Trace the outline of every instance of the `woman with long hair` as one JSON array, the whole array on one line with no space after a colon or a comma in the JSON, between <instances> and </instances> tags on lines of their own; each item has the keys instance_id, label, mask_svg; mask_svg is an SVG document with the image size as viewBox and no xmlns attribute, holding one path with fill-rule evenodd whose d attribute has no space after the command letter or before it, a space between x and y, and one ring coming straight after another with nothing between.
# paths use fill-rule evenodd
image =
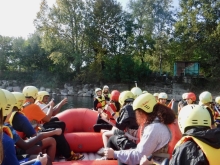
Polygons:
<instances>
[{"instance_id":1,"label":"woman with long hair","mask_svg":"<svg viewBox=\"0 0 220 165\"><path fill-rule=\"evenodd\" d=\"M173 111L168 107L164 105L156 103L154 96L148 93L141 95L134 100L133 104L133 108L135 112L137 122L141 129L140 134L140 141L137 145L137 147L132 149L115 151L111 148L105 149L105 156L109 159L118 159L119 164L133 164L131 165L139 164L142 157L147 156L152 156L154 161L154 162L161 163L165 158L162 156L170 157L169 151L173 150L175 143L171 138L179 131L178 125L176 125L177 130L170 130L167 125L174 123L175 119L175 115ZM171 147L169 144L172 142ZM178 139L182 136L180 135Z\"/></svg>"}]
</instances>

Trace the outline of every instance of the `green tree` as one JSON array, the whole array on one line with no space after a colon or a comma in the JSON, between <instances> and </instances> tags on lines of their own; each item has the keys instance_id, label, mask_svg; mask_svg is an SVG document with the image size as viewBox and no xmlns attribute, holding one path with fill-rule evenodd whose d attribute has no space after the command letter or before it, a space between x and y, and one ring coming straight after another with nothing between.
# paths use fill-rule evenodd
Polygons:
<instances>
[{"instance_id":1,"label":"green tree","mask_svg":"<svg viewBox=\"0 0 220 165\"><path fill-rule=\"evenodd\" d=\"M84 8L84 2L81 0L57 0L55 5L51 8L48 7L46 0L42 0L40 11L38 12L37 17L34 23L37 28L41 34L42 40L42 47L50 53L50 59L53 60L54 64L61 64L66 71L71 71L70 67L76 71L79 72L83 62L82 59L84 55L84 28L85 28L83 23L85 19Z\"/></svg>"},{"instance_id":2,"label":"green tree","mask_svg":"<svg viewBox=\"0 0 220 165\"><path fill-rule=\"evenodd\" d=\"M170 35L171 30L172 32L172 24L174 20L172 16L171 5L171 0L130 0L129 7L130 5L131 12L134 18L136 26L134 38L133 47L134 51L133 52L136 57L141 59L142 63L148 62L152 64L151 67L153 69L162 71L162 61L167 61L167 57L166 50L168 46Z\"/></svg>"},{"instance_id":3,"label":"green tree","mask_svg":"<svg viewBox=\"0 0 220 165\"><path fill-rule=\"evenodd\" d=\"M10 62L10 57L12 54L12 42L13 38L5 36L1 36L0 34L0 71L3 71L9 69L7 68Z\"/></svg>"},{"instance_id":4,"label":"green tree","mask_svg":"<svg viewBox=\"0 0 220 165\"><path fill-rule=\"evenodd\" d=\"M182 60L199 61L201 65L204 75L210 76L214 76L218 74L220 70L218 66L219 64L220 47L218 46L220 43L219 28L220 12L219 7L220 9L220 2L215 0L205 1L207 0L190 0L186 1L182 0L180 2L181 10L178 14L178 20L175 26L175 39L174 37L176 49L174 46L173 52L177 55L175 59Z\"/></svg>"},{"instance_id":5,"label":"green tree","mask_svg":"<svg viewBox=\"0 0 220 165\"><path fill-rule=\"evenodd\" d=\"M91 48L92 54L91 52L92 58L91 63L92 61L97 64L95 72L98 72L97 77L97 81L101 81L104 80L105 75L104 71L105 67L106 59L111 58L119 54L120 47L122 44L122 39L121 35L123 30L123 19L122 15L123 15L121 6L117 1L113 0L95 0L94 2L92 1L91 0L89 4L90 12L88 16L86 27L86 40L88 41L87 45Z\"/></svg>"}]
</instances>

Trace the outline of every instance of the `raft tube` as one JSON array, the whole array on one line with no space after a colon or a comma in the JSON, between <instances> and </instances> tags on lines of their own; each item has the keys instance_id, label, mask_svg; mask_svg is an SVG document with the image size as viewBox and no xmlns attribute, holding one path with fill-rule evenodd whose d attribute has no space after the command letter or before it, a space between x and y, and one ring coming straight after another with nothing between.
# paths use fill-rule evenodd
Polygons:
<instances>
[{"instance_id":1,"label":"raft tube","mask_svg":"<svg viewBox=\"0 0 220 165\"><path fill-rule=\"evenodd\" d=\"M98 115L97 111L94 111L90 109L82 108L78 108L76 109L72 109L66 110L56 115L59 119L59 120L64 121L66 125L66 129L64 134L66 139L68 142L72 150L77 153L82 153L86 156L83 160L75 161L57 162L53 162L54 165L118 165L117 160L94 160L95 158L95 154L99 149L103 147L102 134L103 133L98 133L94 132L93 127L94 123L95 125L97 120Z\"/></svg>"}]
</instances>

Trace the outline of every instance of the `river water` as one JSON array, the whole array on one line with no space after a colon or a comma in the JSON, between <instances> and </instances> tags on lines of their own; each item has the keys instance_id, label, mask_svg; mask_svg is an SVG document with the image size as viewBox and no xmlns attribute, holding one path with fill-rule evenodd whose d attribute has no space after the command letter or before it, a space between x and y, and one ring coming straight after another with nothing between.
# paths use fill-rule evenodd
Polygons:
<instances>
[{"instance_id":1,"label":"river water","mask_svg":"<svg viewBox=\"0 0 220 165\"><path fill-rule=\"evenodd\" d=\"M76 108L89 108L89 109L93 108L93 103L94 99L90 97L84 97L68 96L57 96L53 95L52 98L54 98L54 100L55 104L59 103L63 98L67 97L68 99L68 103L64 105L61 109L61 111L63 111L67 109Z\"/></svg>"}]
</instances>

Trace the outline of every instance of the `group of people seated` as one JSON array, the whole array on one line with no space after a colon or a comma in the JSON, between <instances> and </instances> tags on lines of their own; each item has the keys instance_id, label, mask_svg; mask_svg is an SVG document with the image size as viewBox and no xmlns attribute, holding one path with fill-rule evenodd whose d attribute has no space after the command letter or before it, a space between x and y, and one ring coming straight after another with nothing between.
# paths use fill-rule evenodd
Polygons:
<instances>
[{"instance_id":1,"label":"group of people seated","mask_svg":"<svg viewBox=\"0 0 220 165\"><path fill-rule=\"evenodd\" d=\"M126 164L133 165L138 164L142 165L161 164L169 160L169 164L174 165L186 165L190 164L197 165L201 164L206 165L215 165L219 164L218 157L220 153L220 142L219 113L220 97L216 97L214 104L211 93L207 91L203 92L199 95L199 103L196 105L196 95L191 92L182 95L182 99L178 105L178 118L172 109L173 99L167 104L168 95L164 92L151 94L136 87L132 88L131 91L124 91L120 93L118 90L114 90L110 93L109 87L105 85L103 89L98 88L95 90L96 96L94 99L94 110L98 112L97 122L93 127L95 132L102 132L103 146L97 153L103 156L100 160L117 159L119 165ZM62 157L67 161L84 159L84 155L74 153L71 149L64 135L66 125L55 116L60 110L63 105L67 103L67 97L55 106L53 100L49 101L49 93L45 91L39 91L35 86L25 86L22 92L10 92L4 89L0 89L0 164L5 165L15 165L30 161L30 164L39 165L51 165L56 157Z\"/></svg>"},{"instance_id":2,"label":"group of people seated","mask_svg":"<svg viewBox=\"0 0 220 165\"><path fill-rule=\"evenodd\" d=\"M64 136L65 127L65 123L61 121L56 117L54 117L60 110L63 105L67 103L67 98L65 98L59 103L55 106L53 100L49 101L49 93L45 91L38 92L38 89L34 86L27 86L23 88L23 92L10 92L4 89L0 89L0 126L1 130L0 135L1 138L0 143L0 165L16 165L29 162L35 165L46 165L52 164L56 156L65 158L67 161L84 159L82 154L77 154L71 151L70 147Z\"/></svg>"},{"instance_id":3,"label":"group of people seated","mask_svg":"<svg viewBox=\"0 0 220 165\"><path fill-rule=\"evenodd\" d=\"M173 98L168 105L167 102L168 96L165 92L151 94L146 91L142 92L140 88L135 87L130 91L125 91L121 92L114 90L111 92L103 94L100 88L96 88L96 96L94 100L94 110L98 111L98 117L97 122L94 126L94 131L99 132L103 132L102 136L104 147L100 149L97 153L103 156L100 160L117 159L119 165L126 164L132 165L137 164L143 165L162 164L165 162L171 165L186 165L190 164L197 165L201 164L206 165L215 165L219 164L218 157L220 150L220 135L219 120L220 112L219 108L220 102L220 97L216 97L215 102L213 101L211 93L207 91L203 92L199 95L199 103L196 105L196 95L191 92L182 94L182 99L178 105L178 114L174 114L174 110L171 109L175 101Z\"/></svg>"}]
</instances>

